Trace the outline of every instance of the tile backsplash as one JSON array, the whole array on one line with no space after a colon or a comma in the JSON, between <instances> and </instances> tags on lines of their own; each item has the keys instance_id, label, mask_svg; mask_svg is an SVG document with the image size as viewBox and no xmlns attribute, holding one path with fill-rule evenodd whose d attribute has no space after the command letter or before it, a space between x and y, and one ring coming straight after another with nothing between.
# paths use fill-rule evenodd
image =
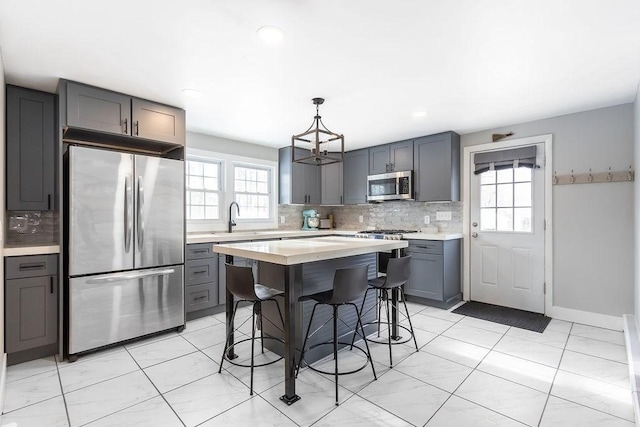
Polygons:
<instances>
[{"instance_id":1,"label":"tile backsplash","mask_svg":"<svg viewBox=\"0 0 640 427\"><path fill-rule=\"evenodd\" d=\"M57 244L59 230L58 213L53 211L7 211L7 224L5 244L10 245L33 244Z\"/></svg>"},{"instance_id":2,"label":"tile backsplash","mask_svg":"<svg viewBox=\"0 0 640 427\"><path fill-rule=\"evenodd\" d=\"M300 205L279 205L279 217L285 216L285 224L280 224L279 229L300 229L302 222L302 211L306 209L316 209L322 218L326 218L329 214L333 214L337 228L353 230L363 230L375 228L388 229L399 229L418 230L437 227L438 231L443 232L458 233L462 232L462 202L443 202L433 203L398 201L373 204L334 206ZM437 212L451 212L451 220L436 220ZM427 214L430 218L430 224L424 224L424 218ZM362 215L363 222L359 222Z\"/></svg>"}]
</instances>

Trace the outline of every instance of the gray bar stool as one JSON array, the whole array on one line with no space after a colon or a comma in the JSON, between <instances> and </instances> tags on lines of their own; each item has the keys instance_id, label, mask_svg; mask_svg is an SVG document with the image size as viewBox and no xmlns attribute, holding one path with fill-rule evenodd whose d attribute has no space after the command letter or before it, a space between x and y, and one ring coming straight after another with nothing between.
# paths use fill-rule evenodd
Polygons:
<instances>
[{"instance_id":1,"label":"gray bar stool","mask_svg":"<svg viewBox=\"0 0 640 427\"><path fill-rule=\"evenodd\" d=\"M363 297L367 286L368 265L364 265L345 269L336 270L334 277L332 290L301 297L299 301L308 300L316 301L313 307L296 372L297 377L300 367L304 360L305 351L309 351L319 346L328 345L333 345L334 368L333 372L325 371L315 368L310 364L306 364L309 368L317 372L335 377L336 406L339 405L338 398L338 375L345 375L354 373L364 369L370 362L374 378L377 379L366 338L364 340L366 351L352 342L338 342L338 307L344 305L350 305L354 307L357 317L354 333L354 341L356 333L365 338L365 333L361 319L361 311L353 301ZM329 320L311 333L311 327L316 308L320 304L333 306L333 340L315 344L305 350L308 339L327 324ZM343 372L338 372L338 343L349 347L357 349L367 356L367 360L364 365L354 370ZM357 331L359 326L362 334ZM345 325L347 324L340 319Z\"/></svg>"},{"instance_id":2,"label":"gray bar stool","mask_svg":"<svg viewBox=\"0 0 640 427\"><path fill-rule=\"evenodd\" d=\"M417 351L419 351L406 302L405 303L404 285L408 280L410 276L410 255L398 258L390 258L388 263L386 275L373 280L369 281L369 288L366 290L361 309L362 312L367 293L371 290L376 290L376 305L373 307L377 308L378 314L376 323L378 327L377 336L380 339L381 309L385 306L388 334L386 342L389 348L390 367L393 368L392 349L392 345L406 343L413 338L414 343ZM400 340L401 337L392 337L392 332L390 318L390 290L399 289L401 298L405 309L406 317L409 323L409 328L399 324L398 327L408 331L410 335L406 340ZM371 338L365 339L375 343L382 343L384 342Z\"/></svg>"},{"instance_id":3,"label":"gray bar stool","mask_svg":"<svg viewBox=\"0 0 640 427\"><path fill-rule=\"evenodd\" d=\"M262 312L262 302L271 301L276 305L281 321L283 331L284 327L284 322L281 310L275 297L284 295L284 292L255 283L254 277L251 267L243 267L225 263L226 272L227 288L234 296L236 299L231 318L231 322L234 321L239 303L245 301L253 303L252 312L252 332L251 337L237 341L233 344L229 346L229 339L232 332L227 336L219 369L220 374L225 360L230 363L239 366L251 368L250 387L250 395L253 395L253 373L255 367L260 367L269 365L277 362L283 358L282 356L272 361L256 365L254 359L254 348L256 328L255 318L258 313L260 324L261 326L263 319ZM233 352L233 348L240 343L251 341L251 360L250 364L242 364L234 361L228 357L228 352ZM261 352L264 353L264 339L271 339L283 343L284 341L274 337L264 337L262 325L260 329ZM268 318L266 320L273 324Z\"/></svg>"}]
</instances>

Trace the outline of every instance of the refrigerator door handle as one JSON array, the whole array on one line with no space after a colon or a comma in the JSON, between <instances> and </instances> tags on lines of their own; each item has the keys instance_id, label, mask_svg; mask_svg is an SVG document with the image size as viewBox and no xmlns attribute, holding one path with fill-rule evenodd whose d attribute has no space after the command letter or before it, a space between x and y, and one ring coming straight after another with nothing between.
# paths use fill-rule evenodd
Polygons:
<instances>
[{"instance_id":1,"label":"refrigerator door handle","mask_svg":"<svg viewBox=\"0 0 640 427\"><path fill-rule=\"evenodd\" d=\"M142 278L155 276L166 275L170 274L175 273L175 268L167 268L169 269L156 270L139 272L127 273L120 273L102 276L100 277L86 280L86 284L91 284L110 283L129 280Z\"/></svg>"},{"instance_id":2,"label":"refrigerator door handle","mask_svg":"<svg viewBox=\"0 0 640 427\"><path fill-rule=\"evenodd\" d=\"M137 234L138 246L138 251L142 252L144 241L144 219L143 215L144 203L144 195L143 180L142 176L138 176L138 183L137 188L138 192L137 197L138 197L137 210L137 218L138 230Z\"/></svg>"},{"instance_id":3,"label":"refrigerator door handle","mask_svg":"<svg viewBox=\"0 0 640 427\"><path fill-rule=\"evenodd\" d=\"M125 245L125 252L128 253L131 247L132 234L133 230L133 207L132 198L131 177L126 175L125 180L124 203L124 211Z\"/></svg>"}]
</instances>

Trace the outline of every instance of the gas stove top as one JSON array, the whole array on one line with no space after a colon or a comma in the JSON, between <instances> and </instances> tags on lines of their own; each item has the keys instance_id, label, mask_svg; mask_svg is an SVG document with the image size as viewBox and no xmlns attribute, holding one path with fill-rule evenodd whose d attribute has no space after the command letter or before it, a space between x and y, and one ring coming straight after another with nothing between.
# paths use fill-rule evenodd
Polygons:
<instances>
[{"instance_id":1,"label":"gas stove top","mask_svg":"<svg viewBox=\"0 0 640 427\"><path fill-rule=\"evenodd\" d=\"M374 230L368 230L357 232L354 237L361 238L381 239L390 240L401 240L403 234L412 233L417 232L414 230L388 229L378 229Z\"/></svg>"}]
</instances>

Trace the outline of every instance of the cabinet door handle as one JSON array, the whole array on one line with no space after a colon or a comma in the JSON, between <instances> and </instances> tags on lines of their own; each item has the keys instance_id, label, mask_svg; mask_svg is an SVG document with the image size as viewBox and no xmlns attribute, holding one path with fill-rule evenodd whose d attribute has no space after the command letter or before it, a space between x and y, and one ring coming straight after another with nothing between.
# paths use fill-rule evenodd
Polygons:
<instances>
[{"instance_id":1,"label":"cabinet door handle","mask_svg":"<svg viewBox=\"0 0 640 427\"><path fill-rule=\"evenodd\" d=\"M51 208L51 194L48 194L47 197L47 205L49 211Z\"/></svg>"},{"instance_id":2,"label":"cabinet door handle","mask_svg":"<svg viewBox=\"0 0 640 427\"><path fill-rule=\"evenodd\" d=\"M122 133L127 134L128 132L128 120L126 117L124 120L124 132Z\"/></svg>"},{"instance_id":3,"label":"cabinet door handle","mask_svg":"<svg viewBox=\"0 0 640 427\"><path fill-rule=\"evenodd\" d=\"M343 204L343 197L341 194L340 199L340 204Z\"/></svg>"},{"instance_id":4,"label":"cabinet door handle","mask_svg":"<svg viewBox=\"0 0 640 427\"><path fill-rule=\"evenodd\" d=\"M139 121L136 121L135 124L135 135L138 136L139 132Z\"/></svg>"},{"instance_id":5,"label":"cabinet door handle","mask_svg":"<svg viewBox=\"0 0 640 427\"><path fill-rule=\"evenodd\" d=\"M54 292L54 285L53 280L54 280L53 276L50 276L50 293L53 294Z\"/></svg>"},{"instance_id":6,"label":"cabinet door handle","mask_svg":"<svg viewBox=\"0 0 640 427\"><path fill-rule=\"evenodd\" d=\"M194 276L196 274L207 274L207 270L200 270L199 271L195 271L193 272Z\"/></svg>"},{"instance_id":7,"label":"cabinet door handle","mask_svg":"<svg viewBox=\"0 0 640 427\"><path fill-rule=\"evenodd\" d=\"M197 297L196 297L192 300L196 301L201 300L207 298L207 296L205 295Z\"/></svg>"},{"instance_id":8,"label":"cabinet door handle","mask_svg":"<svg viewBox=\"0 0 640 427\"><path fill-rule=\"evenodd\" d=\"M194 249L196 250L191 250L192 253L204 253L208 252L208 249Z\"/></svg>"}]
</instances>

